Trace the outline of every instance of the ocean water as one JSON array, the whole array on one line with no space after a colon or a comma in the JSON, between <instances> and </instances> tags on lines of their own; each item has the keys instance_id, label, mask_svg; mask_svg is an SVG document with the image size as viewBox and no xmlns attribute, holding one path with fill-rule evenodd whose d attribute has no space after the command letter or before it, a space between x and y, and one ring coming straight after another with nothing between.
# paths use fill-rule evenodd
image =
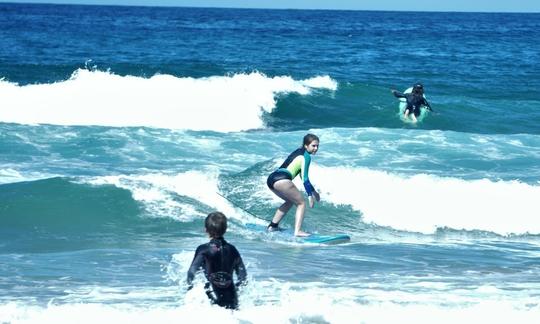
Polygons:
<instances>
[{"instance_id":1,"label":"ocean water","mask_svg":"<svg viewBox=\"0 0 540 324\"><path fill-rule=\"evenodd\" d=\"M540 321L540 73L540 14L443 13L173 8L0 4L0 323L205 323L219 318L222 323L536 323ZM244 223L267 223L280 202L266 187L265 178L300 142L308 131L321 137L320 151L313 157L310 178L321 194L321 202L305 214L304 229L316 233L349 233L352 242L339 245L305 245L292 240L284 241L245 229ZM248 269L249 284L240 291L240 309L233 312L208 304L200 274L193 289L187 293L184 280L196 247L206 241L202 219L214 209L226 213L230 222L226 238L238 248ZM417 81L422 82L434 111L417 124L402 122L391 89L404 90ZM292 212L282 225L289 228L294 223Z\"/></svg>"}]
</instances>

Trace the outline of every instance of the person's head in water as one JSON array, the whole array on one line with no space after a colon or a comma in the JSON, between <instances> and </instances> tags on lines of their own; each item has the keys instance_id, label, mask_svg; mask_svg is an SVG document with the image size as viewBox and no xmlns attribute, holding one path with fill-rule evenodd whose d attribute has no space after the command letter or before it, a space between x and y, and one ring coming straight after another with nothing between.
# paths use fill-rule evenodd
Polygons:
<instances>
[{"instance_id":1,"label":"person's head in water","mask_svg":"<svg viewBox=\"0 0 540 324\"><path fill-rule=\"evenodd\" d=\"M212 212L206 217L205 222L205 227L206 231L211 238L218 238L223 237L227 229L227 218L223 213L219 212Z\"/></svg>"},{"instance_id":2,"label":"person's head in water","mask_svg":"<svg viewBox=\"0 0 540 324\"><path fill-rule=\"evenodd\" d=\"M319 146L319 139L316 135L308 133L304 136L303 141L303 146L306 150L307 152L311 154L315 154L318 150Z\"/></svg>"},{"instance_id":3,"label":"person's head in water","mask_svg":"<svg viewBox=\"0 0 540 324\"><path fill-rule=\"evenodd\" d=\"M423 85L421 83L418 83L414 84L412 92L416 94L423 94L424 90Z\"/></svg>"}]
</instances>

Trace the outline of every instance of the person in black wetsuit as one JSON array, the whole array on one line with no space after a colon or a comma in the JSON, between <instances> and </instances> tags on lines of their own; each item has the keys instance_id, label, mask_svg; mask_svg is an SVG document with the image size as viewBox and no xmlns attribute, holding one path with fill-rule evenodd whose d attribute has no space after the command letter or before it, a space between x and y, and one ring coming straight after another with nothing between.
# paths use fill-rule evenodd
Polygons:
<instances>
[{"instance_id":1,"label":"person in black wetsuit","mask_svg":"<svg viewBox=\"0 0 540 324\"><path fill-rule=\"evenodd\" d=\"M411 93L402 93L396 90L391 90L394 96L398 98L405 98L407 105L404 111L404 115L406 119L410 114L412 121L417 122L416 117L420 115L420 107L425 106L428 110L433 111L430 105L424 96L424 89L422 83L416 83L413 88Z\"/></svg>"},{"instance_id":2,"label":"person in black wetsuit","mask_svg":"<svg viewBox=\"0 0 540 324\"><path fill-rule=\"evenodd\" d=\"M247 273L242 259L237 249L232 245L225 241L223 237L227 228L227 218L222 212L213 212L208 215L205 220L205 229L210 238L209 242L201 245L197 248L192 262L187 274L187 278L188 290L192 288L192 283L196 273L202 268L208 281L205 286L206 292L211 302L220 306L230 309L238 309L237 287L246 283ZM235 272L238 280L236 285L233 280L233 272Z\"/></svg>"}]
</instances>

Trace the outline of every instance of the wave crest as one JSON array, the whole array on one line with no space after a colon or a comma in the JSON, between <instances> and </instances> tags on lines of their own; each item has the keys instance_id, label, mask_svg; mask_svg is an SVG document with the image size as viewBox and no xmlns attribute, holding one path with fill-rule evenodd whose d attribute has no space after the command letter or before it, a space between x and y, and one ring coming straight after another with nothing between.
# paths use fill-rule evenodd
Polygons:
<instances>
[{"instance_id":1,"label":"wave crest","mask_svg":"<svg viewBox=\"0 0 540 324\"><path fill-rule=\"evenodd\" d=\"M314 167L313 176L322 191L322 199L337 204L346 204L362 212L363 221L400 230L432 234L441 228L449 228L457 230L476 230L492 232L500 235L521 234L540 234L540 224L537 220L540 210L536 198L540 196L540 186L531 185L517 181L492 181L487 179L467 180L423 174L419 174L408 177L381 171L344 167Z\"/></svg>"},{"instance_id":2,"label":"wave crest","mask_svg":"<svg viewBox=\"0 0 540 324\"><path fill-rule=\"evenodd\" d=\"M0 121L24 124L87 125L122 127L127 126L140 126L175 129L206 130L229 132L257 129L264 127L262 116L264 112L270 113L276 106L276 96L289 93L297 93L301 95L309 95L313 89L337 90L337 83L328 76L319 76L304 80L295 80L289 76L280 76L270 77L258 72L233 74L229 76L215 76L202 78L180 77L169 75L155 75L149 78L116 75L110 72L82 69L77 69L69 80L48 84L20 85L0 80L0 95L3 99L5 109L0 110Z\"/></svg>"}]
</instances>

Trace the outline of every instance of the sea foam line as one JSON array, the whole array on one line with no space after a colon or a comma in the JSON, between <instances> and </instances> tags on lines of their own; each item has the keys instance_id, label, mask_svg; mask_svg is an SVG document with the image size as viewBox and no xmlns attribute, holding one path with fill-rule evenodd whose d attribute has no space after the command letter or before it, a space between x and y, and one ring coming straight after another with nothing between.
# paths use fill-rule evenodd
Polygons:
<instances>
[{"instance_id":1,"label":"sea foam line","mask_svg":"<svg viewBox=\"0 0 540 324\"><path fill-rule=\"evenodd\" d=\"M351 321L361 323L396 323L405 318L415 323L460 323L481 322L486 319L491 323L537 323L539 319L539 306L533 302L531 306L525 306L522 299L518 301L505 299L482 301L452 307L430 303L355 302L349 298L337 299L335 295L324 291L309 291L296 292L281 284L281 294L275 297L282 302L257 305L241 304L240 309L234 312L210 304L202 292L199 298L187 297L185 304L181 302L173 307L160 305L143 306L131 304L73 303L57 305L53 304L43 307L13 302L0 305L0 320L9 323L129 323L170 323L182 319L188 322L211 322L217 318L223 323L285 323L296 322L351 323ZM197 293L194 288L188 295Z\"/></svg>"},{"instance_id":2,"label":"sea foam line","mask_svg":"<svg viewBox=\"0 0 540 324\"><path fill-rule=\"evenodd\" d=\"M537 201L540 196L540 187L516 181L494 181L486 179L468 180L423 174L407 176L362 168L338 167L320 167L314 166L310 178L314 179L322 192L321 199L337 204L346 204L361 212L363 221L400 230L432 234L439 228L450 228L458 230L471 230L488 231L502 235L517 234L540 234L540 206Z\"/></svg>"}]
</instances>

